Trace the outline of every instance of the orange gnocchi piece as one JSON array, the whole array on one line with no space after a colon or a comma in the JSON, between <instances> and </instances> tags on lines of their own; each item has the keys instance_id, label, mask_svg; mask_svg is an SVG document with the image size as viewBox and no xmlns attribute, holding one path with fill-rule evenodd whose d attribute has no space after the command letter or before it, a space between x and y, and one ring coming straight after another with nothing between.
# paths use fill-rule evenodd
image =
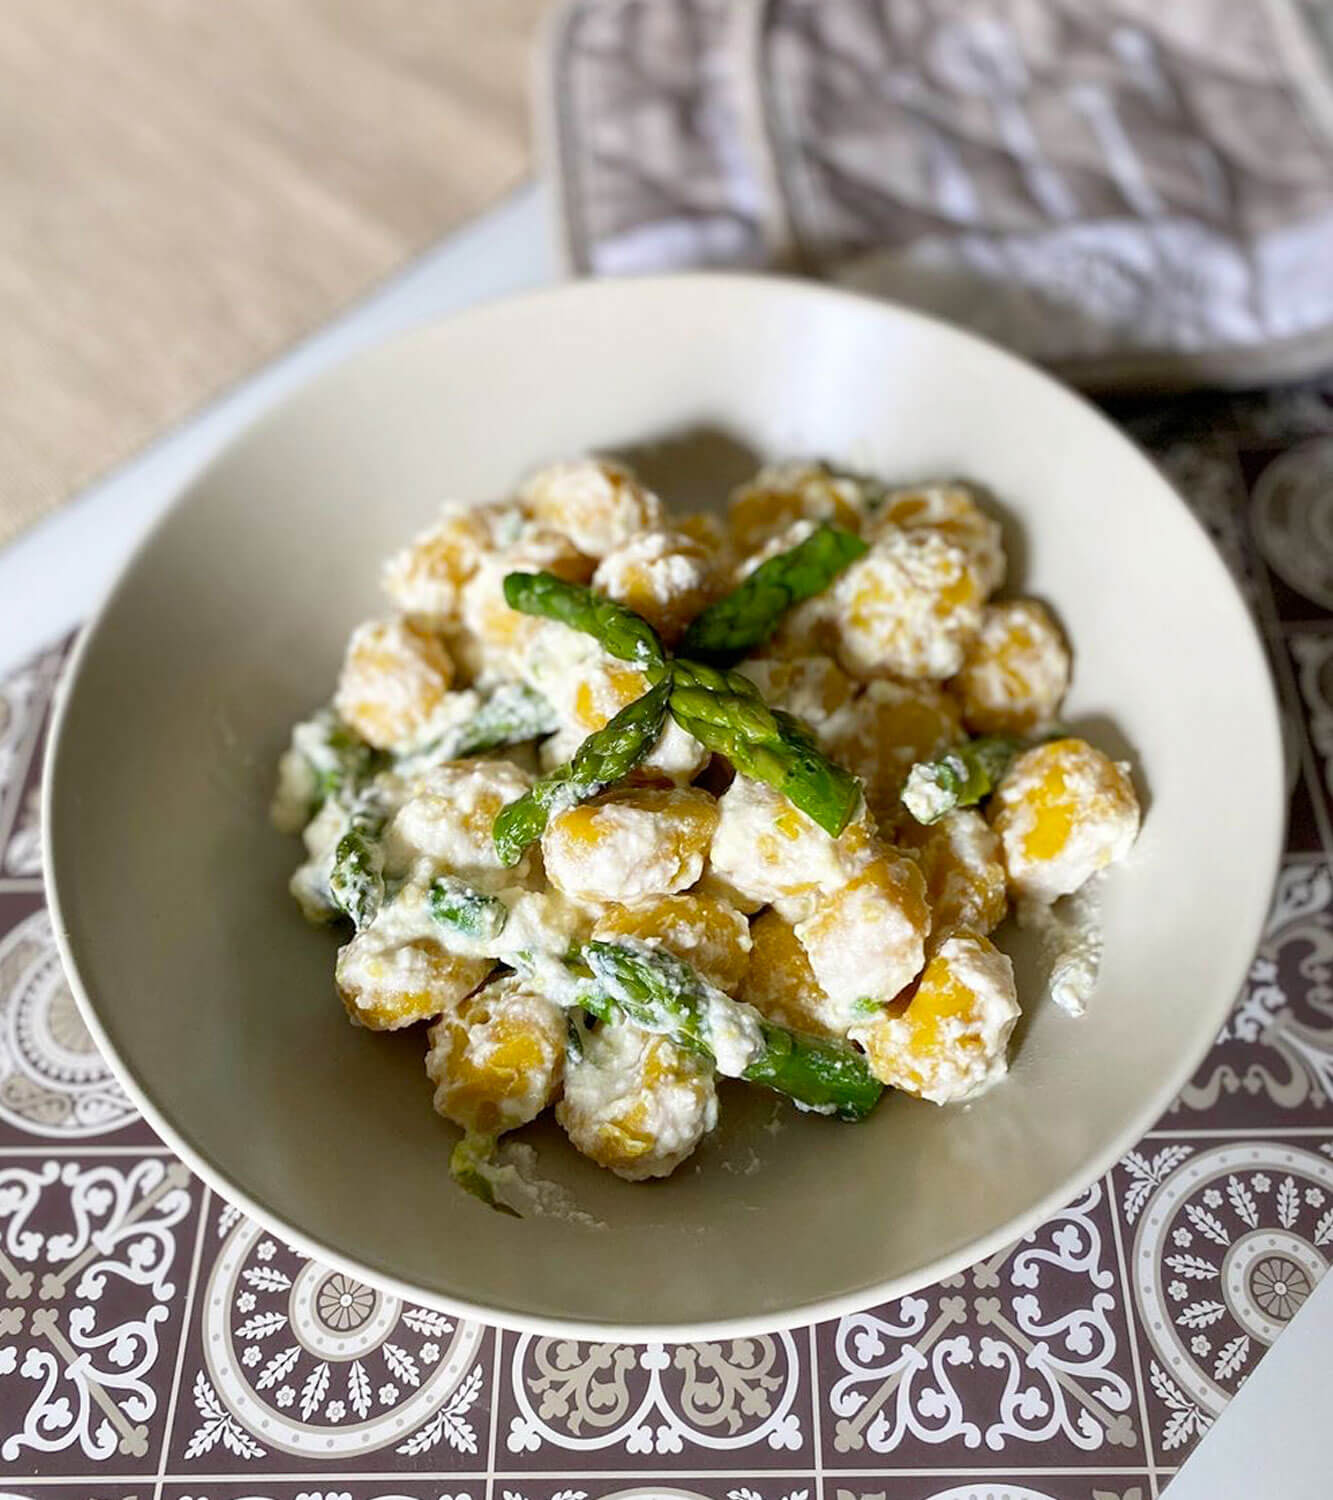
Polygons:
<instances>
[{"instance_id":1,"label":"orange gnocchi piece","mask_svg":"<svg viewBox=\"0 0 1333 1500\"><path fill-rule=\"evenodd\" d=\"M843 1035L841 1008L835 1005L819 985L805 950L791 924L777 912L769 908L752 923L750 963L737 997L750 1005L772 1022L809 1034L834 1037Z\"/></svg>"},{"instance_id":2,"label":"orange gnocchi piece","mask_svg":"<svg viewBox=\"0 0 1333 1500\"><path fill-rule=\"evenodd\" d=\"M1055 719L1068 686L1071 660L1062 632L1044 606L1035 600L1013 600L986 607L978 636L970 643L962 668L950 684L961 705L964 722L975 734L1028 734Z\"/></svg>"},{"instance_id":3,"label":"orange gnocchi piece","mask_svg":"<svg viewBox=\"0 0 1333 1500\"><path fill-rule=\"evenodd\" d=\"M884 530L868 552L841 574L831 590L830 618L836 630L838 659L847 671L860 678L884 677L946 679L961 668L966 650L980 627L984 591L981 579L967 553L931 530L905 531L892 528Z\"/></svg>"},{"instance_id":4,"label":"orange gnocchi piece","mask_svg":"<svg viewBox=\"0 0 1333 1500\"><path fill-rule=\"evenodd\" d=\"M912 859L886 851L878 854L843 886L824 898L813 913L795 925L795 933L806 953L818 983L838 1011L844 1026L850 1025L865 1001L889 1000L921 972L931 920L922 871Z\"/></svg>"},{"instance_id":5,"label":"orange gnocchi piece","mask_svg":"<svg viewBox=\"0 0 1333 1500\"><path fill-rule=\"evenodd\" d=\"M493 823L504 806L522 796L531 784L532 777L512 762L474 758L445 763L432 768L412 782L411 793L390 819L384 838L386 869L391 876L414 873L427 879L440 872L493 888L501 882L516 883L527 873L527 861L508 871L501 863L494 846Z\"/></svg>"},{"instance_id":6,"label":"orange gnocchi piece","mask_svg":"<svg viewBox=\"0 0 1333 1500\"><path fill-rule=\"evenodd\" d=\"M768 656L750 659L738 669L757 685L768 706L784 709L805 721L822 736L827 725L856 695L859 685L828 656L815 654L788 659Z\"/></svg>"},{"instance_id":7,"label":"orange gnocchi piece","mask_svg":"<svg viewBox=\"0 0 1333 1500\"><path fill-rule=\"evenodd\" d=\"M878 851L873 825L863 803L840 835L835 839L777 790L747 777L738 776L717 803L720 814L709 857L710 872L751 900L775 904L794 920L811 912L825 893L841 888Z\"/></svg>"},{"instance_id":8,"label":"orange gnocchi piece","mask_svg":"<svg viewBox=\"0 0 1333 1500\"><path fill-rule=\"evenodd\" d=\"M625 902L680 892L698 881L718 819L718 802L699 788L625 788L583 805L566 809L550 819L541 841L546 873L553 886L572 899L582 901Z\"/></svg>"},{"instance_id":9,"label":"orange gnocchi piece","mask_svg":"<svg viewBox=\"0 0 1333 1500\"><path fill-rule=\"evenodd\" d=\"M991 800L989 817L1002 845L1010 892L1016 897L1049 902L1078 889L1092 874L1125 856L1137 836L1141 812L1127 766L1116 763L1083 740L1068 738L1037 746L1015 759Z\"/></svg>"},{"instance_id":10,"label":"orange gnocchi piece","mask_svg":"<svg viewBox=\"0 0 1333 1500\"><path fill-rule=\"evenodd\" d=\"M336 987L351 1020L371 1030L392 1030L441 1015L452 1008L485 980L493 965L492 959L455 956L430 939L402 942L369 929L358 934L339 951L335 971Z\"/></svg>"},{"instance_id":11,"label":"orange gnocchi piece","mask_svg":"<svg viewBox=\"0 0 1333 1500\"><path fill-rule=\"evenodd\" d=\"M607 459L592 458L553 464L531 476L520 489L520 500L536 520L564 534L582 554L599 559L643 533L661 527L663 508L659 498L643 486L626 466Z\"/></svg>"},{"instance_id":12,"label":"orange gnocchi piece","mask_svg":"<svg viewBox=\"0 0 1333 1500\"><path fill-rule=\"evenodd\" d=\"M740 553L752 552L799 520L826 521L854 531L859 529L866 506L866 494L861 484L847 475L839 475L822 463L790 462L766 467L732 494L728 510L728 523L734 544Z\"/></svg>"},{"instance_id":13,"label":"orange gnocchi piece","mask_svg":"<svg viewBox=\"0 0 1333 1500\"><path fill-rule=\"evenodd\" d=\"M1006 876L999 838L976 810L968 808L952 810L932 825L922 825L909 816L901 819L895 840L920 860L932 915L931 946L935 946L959 930L986 935L1002 922L1007 912Z\"/></svg>"},{"instance_id":14,"label":"orange gnocchi piece","mask_svg":"<svg viewBox=\"0 0 1333 1500\"><path fill-rule=\"evenodd\" d=\"M556 1117L575 1148L599 1164L631 1182L670 1175L717 1123L717 1101L711 1063L674 1047L667 1039L626 1024L600 1026L586 1037L581 1055L567 1060L564 1095L556 1107Z\"/></svg>"},{"instance_id":15,"label":"orange gnocchi piece","mask_svg":"<svg viewBox=\"0 0 1333 1500\"><path fill-rule=\"evenodd\" d=\"M751 928L740 911L716 897L689 891L648 899L627 905L618 904L607 907L593 927L593 939L617 942L627 938L652 947L661 947L692 966L700 975L716 988L734 996L746 973L751 949Z\"/></svg>"},{"instance_id":16,"label":"orange gnocchi piece","mask_svg":"<svg viewBox=\"0 0 1333 1500\"><path fill-rule=\"evenodd\" d=\"M528 525L515 545L484 557L462 591L461 624L481 648L482 661L512 675L521 667L523 657L536 636L550 628L550 622L513 610L504 599L503 584L506 574L516 571L546 571L572 582L587 583L594 567L592 560L577 550L565 536L549 529Z\"/></svg>"},{"instance_id":17,"label":"orange gnocchi piece","mask_svg":"<svg viewBox=\"0 0 1333 1500\"><path fill-rule=\"evenodd\" d=\"M434 1106L437 1112L469 1132L492 1136L518 1128L536 1118L557 1096L563 1075L566 1029L563 1011L517 976L512 975L487 984L430 1027L425 1069L435 1087Z\"/></svg>"},{"instance_id":18,"label":"orange gnocchi piece","mask_svg":"<svg viewBox=\"0 0 1333 1500\"><path fill-rule=\"evenodd\" d=\"M958 711L952 699L940 688L929 682L903 683L886 679L869 683L859 697L842 707L820 731L821 744L833 759L861 778L870 809L880 821L892 821L899 811L899 796L913 763L931 758L963 738Z\"/></svg>"},{"instance_id":19,"label":"orange gnocchi piece","mask_svg":"<svg viewBox=\"0 0 1333 1500\"><path fill-rule=\"evenodd\" d=\"M972 1098L1002 1076L1007 1068L1006 1048L1019 1012L1011 962L982 936L957 935L940 946L911 990L853 1028L850 1035L863 1046L875 1077L887 1085L938 1104L953 1103Z\"/></svg>"},{"instance_id":20,"label":"orange gnocchi piece","mask_svg":"<svg viewBox=\"0 0 1333 1500\"><path fill-rule=\"evenodd\" d=\"M974 489L966 485L954 483L901 488L889 492L862 531L868 540L874 540L887 528L933 532L964 551L969 558L987 597L1003 582L1006 566L1001 526L978 503Z\"/></svg>"},{"instance_id":21,"label":"orange gnocchi piece","mask_svg":"<svg viewBox=\"0 0 1333 1500\"><path fill-rule=\"evenodd\" d=\"M429 735L434 717L443 707L454 676L454 663L440 638L409 619L366 621L352 632L334 698L335 710L365 741L379 749L409 750Z\"/></svg>"},{"instance_id":22,"label":"orange gnocchi piece","mask_svg":"<svg viewBox=\"0 0 1333 1500\"><path fill-rule=\"evenodd\" d=\"M714 560L704 545L679 532L648 532L623 544L602 558L591 584L596 591L627 606L648 620L668 645L674 644L694 617L704 609L716 592Z\"/></svg>"},{"instance_id":23,"label":"orange gnocchi piece","mask_svg":"<svg viewBox=\"0 0 1333 1500\"><path fill-rule=\"evenodd\" d=\"M423 619L439 628L454 622L461 607L462 590L487 553L512 544L525 524L522 510L512 503L459 507L448 511L437 524L417 536L409 545L389 559L382 572L382 586L403 612Z\"/></svg>"}]
</instances>

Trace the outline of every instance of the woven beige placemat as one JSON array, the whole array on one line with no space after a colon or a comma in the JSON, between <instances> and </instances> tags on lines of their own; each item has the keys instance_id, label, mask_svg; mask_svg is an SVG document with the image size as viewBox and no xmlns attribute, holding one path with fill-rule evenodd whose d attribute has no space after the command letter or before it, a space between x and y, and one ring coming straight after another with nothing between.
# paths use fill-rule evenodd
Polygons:
<instances>
[{"instance_id":1,"label":"woven beige placemat","mask_svg":"<svg viewBox=\"0 0 1333 1500\"><path fill-rule=\"evenodd\" d=\"M545 0L42 0L0 0L0 543L212 396L315 327L449 228L513 187L528 171L527 81L530 44Z\"/></svg>"}]
</instances>

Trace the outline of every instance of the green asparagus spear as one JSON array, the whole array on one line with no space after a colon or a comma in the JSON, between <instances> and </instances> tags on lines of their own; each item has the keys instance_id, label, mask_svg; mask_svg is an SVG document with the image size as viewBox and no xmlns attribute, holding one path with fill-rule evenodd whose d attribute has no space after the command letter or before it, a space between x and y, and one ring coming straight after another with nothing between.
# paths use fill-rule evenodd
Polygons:
<instances>
[{"instance_id":1,"label":"green asparagus spear","mask_svg":"<svg viewBox=\"0 0 1333 1500\"><path fill-rule=\"evenodd\" d=\"M651 749L661 731L671 690L670 675L614 716L603 728L586 737L571 761L542 777L520 798L504 807L493 822L493 839L502 864L509 866L516 864L530 844L540 837L552 812L584 802L624 778Z\"/></svg>"},{"instance_id":2,"label":"green asparagus spear","mask_svg":"<svg viewBox=\"0 0 1333 1500\"><path fill-rule=\"evenodd\" d=\"M661 668L667 660L662 645L651 625L637 613L580 585L570 583L548 572L530 573L514 572L504 578L504 595L510 607L521 612L554 620L592 636L612 655L646 668Z\"/></svg>"},{"instance_id":3,"label":"green asparagus spear","mask_svg":"<svg viewBox=\"0 0 1333 1500\"><path fill-rule=\"evenodd\" d=\"M874 1110L883 1092L883 1085L875 1078L862 1054L848 1042L793 1032L765 1021L762 1025L764 1048L742 1075L746 1081L767 1086L812 1111L833 1114L845 1121L862 1120Z\"/></svg>"},{"instance_id":4,"label":"green asparagus spear","mask_svg":"<svg viewBox=\"0 0 1333 1500\"><path fill-rule=\"evenodd\" d=\"M491 1208L515 1217L522 1217L514 1208L500 1200L496 1195L491 1180L496 1140L493 1136L476 1134L469 1132L458 1143L451 1154L449 1168L452 1179L467 1192Z\"/></svg>"},{"instance_id":5,"label":"green asparagus spear","mask_svg":"<svg viewBox=\"0 0 1333 1500\"><path fill-rule=\"evenodd\" d=\"M735 1001L707 983L689 965L663 950L593 941L585 945L572 968L592 981L581 989L578 1004L604 1020L615 1021L619 1014L645 1029L665 1035L682 1049L725 1062L727 1050L741 1043L746 1061L737 1076L769 1087L811 1110L835 1114L846 1120L861 1120L874 1109L884 1089L870 1072L863 1056L849 1043L807 1036L767 1022L751 1007ZM719 1033L722 1027L731 1035L725 1040Z\"/></svg>"},{"instance_id":6,"label":"green asparagus spear","mask_svg":"<svg viewBox=\"0 0 1333 1500\"><path fill-rule=\"evenodd\" d=\"M1003 777L1012 761L1023 747L1020 740L1004 736L976 737L930 761L917 762L911 769L900 798L915 819L922 824L932 824L953 809L976 804L989 795Z\"/></svg>"},{"instance_id":7,"label":"green asparagus spear","mask_svg":"<svg viewBox=\"0 0 1333 1500\"><path fill-rule=\"evenodd\" d=\"M464 758L505 746L542 738L559 728L559 719L549 702L540 694L520 681L500 685L479 708L476 714L456 731L449 748L449 759Z\"/></svg>"},{"instance_id":8,"label":"green asparagus spear","mask_svg":"<svg viewBox=\"0 0 1333 1500\"><path fill-rule=\"evenodd\" d=\"M772 635L787 609L822 592L851 563L866 553L868 545L853 533L824 524L798 545L763 562L732 592L708 607L691 623L679 647L684 654L719 665L730 665Z\"/></svg>"},{"instance_id":9,"label":"green asparagus spear","mask_svg":"<svg viewBox=\"0 0 1333 1500\"><path fill-rule=\"evenodd\" d=\"M383 871L384 857L381 839L386 819L379 798L372 793L363 794L350 810L347 829L336 847L329 879L329 891L334 906L352 920L359 932L374 920L383 902L385 887Z\"/></svg>"},{"instance_id":10,"label":"green asparagus spear","mask_svg":"<svg viewBox=\"0 0 1333 1500\"><path fill-rule=\"evenodd\" d=\"M274 819L284 831L299 832L330 798L353 799L388 763L388 756L367 744L328 707L293 727L290 748L283 758L283 788L274 804Z\"/></svg>"},{"instance_id":11,"label":"green asparagus spear","mask_svg":"<svg viewBox=\"0 0 1333 1500\"><path fill-rule=\"evenodd\" d=\"M617 1010L641 1028L669 1036L677 1047L712 1058L714 1054L709 1038L708 998L710 987L692 967L665 950L595 941L583 945L580 958L597 991L585 1007L604 1020L614 1019ZM727 1006L736 1004L724 997Z\"/></svg>"},{"instance_id":12,"label":"green asparagus spear","mask_svg":"<svg viewBox=\"0 0 1333 1500\"><path fill-rule=\"evenodd\" d=\"M543 738L559 728L559 718L549 703L540 693L520 682L506 682L496 687L471 716L422 748L397 757L392 767L400 776L410 776L430 769L447 761L475 756L494 749Z\"/></svg>"},{"instance_id":13,"label":"green asparagus spear","mask_svg":"<svg viewBox=\"0 0 1333 1500\"><path fill-rule=\"evenodd\" d=\"M767 707L757 687L739 673L679 659L674 665L670 710L677 723L709 749L728 757L738 772L777 788L832 836L840 835L855 810L862 790L856 778L823 755L806 727L791 715Z\"/></svg>"},{"instance_id":14,"label":"green asparagus spear","mask_svg":"<svg viewBox=\"0 0 1333 1500\"><path fill-rule=\"evenodd\" d=\"M428 895L429 908L435 920L467 937L489 942L498 937L506 924L509 914L507 905L498 897L481 892L451 877L441 875L431 884Z\"/></svg>"}]
</instances>

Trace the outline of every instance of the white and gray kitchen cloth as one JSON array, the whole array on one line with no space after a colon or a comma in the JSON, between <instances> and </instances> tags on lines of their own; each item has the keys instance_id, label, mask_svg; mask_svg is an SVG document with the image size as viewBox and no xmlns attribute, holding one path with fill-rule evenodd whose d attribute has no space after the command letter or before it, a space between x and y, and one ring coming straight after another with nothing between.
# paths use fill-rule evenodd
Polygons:
<instances>
[{"instance_id":1,"label":"white and gray kitchen cloth","mask_svg":"<svg viewBox=\"0 0 1333 1500\"><path fill-rule=\"evenodd\" d=\"M570 0L559 9L542 62L544 135L571 270L614 275L696 266L767 267L797 271L876 292L966 324L1094 388L1266 383L1333 366L1333 0Z\"/></svg>"}]
</instances>

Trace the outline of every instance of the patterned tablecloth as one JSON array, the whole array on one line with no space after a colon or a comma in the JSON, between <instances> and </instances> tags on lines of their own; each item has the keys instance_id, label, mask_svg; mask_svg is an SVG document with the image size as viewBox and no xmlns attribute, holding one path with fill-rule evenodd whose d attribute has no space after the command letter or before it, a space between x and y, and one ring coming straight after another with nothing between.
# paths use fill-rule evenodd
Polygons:
<instances>
[{"instance_id":1,"label":"patterned tablecloth","mask_svg":"<svg viewBox=\"0 0 1333 1500\"><path fill-rule=\"evenodd\" d=\"M1309 1294L1333 1250L1333 382L1274 395L1201 399L1120 414L1156 454L1205 522L1259 618L1285 702L1292 797L1288 851L1264 944L1215 1046L1175 1105L1133 1151L1040 1230L942 1284L852 1317L790 1333L693 1346L636 1348L508 1334L407 1305L305 1259L209 1191L151 1135L91 1045L61 974L41 893L37 791L47 706L66 651L57 645L0 685L0 1490L46 1500L140 1497L389 1500L588 1500L662 1492L740 1500L1145 1500L1157 1493Z\"/></svg>"}]
</instances>

